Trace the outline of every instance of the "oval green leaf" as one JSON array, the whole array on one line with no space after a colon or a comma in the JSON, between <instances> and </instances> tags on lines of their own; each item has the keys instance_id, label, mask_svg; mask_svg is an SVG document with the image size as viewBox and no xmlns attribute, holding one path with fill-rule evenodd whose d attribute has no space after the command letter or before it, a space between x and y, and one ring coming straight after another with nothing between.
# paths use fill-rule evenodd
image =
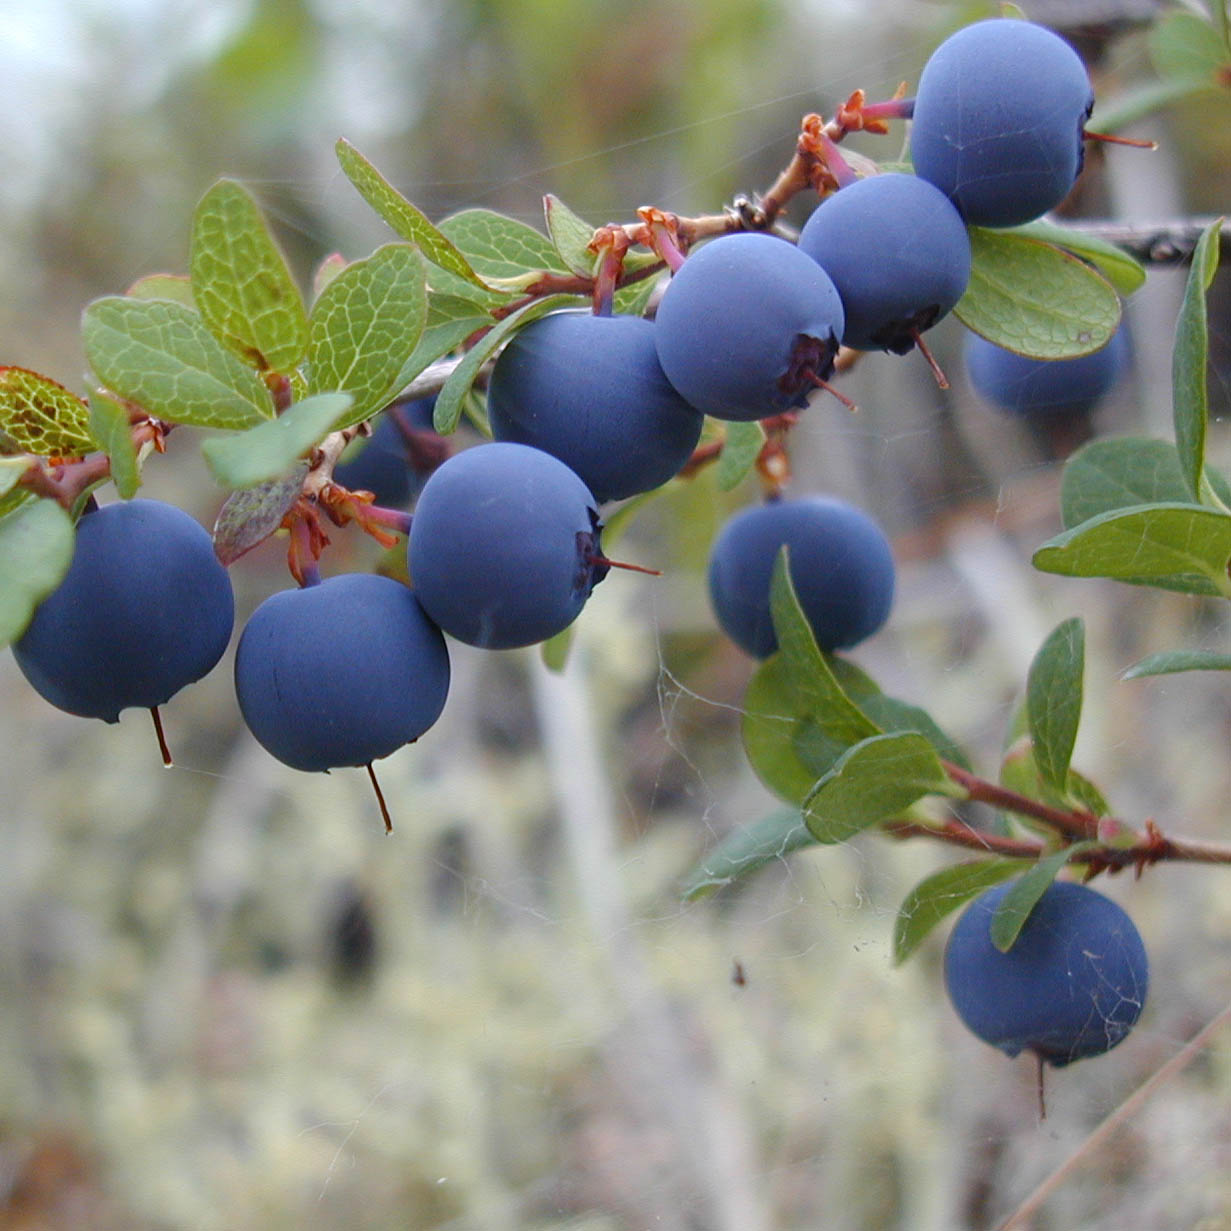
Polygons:
<instances>
[{"instance_id":1,"label":"oval green leaf","mask_svg":"<svg viewBox=\"0 0 1231 1231\"><path fill-rule=\"evenodd\" d=\"M788 551L784 545L776 559L771 582L771 615L786 673L798 697L797 707L800 714L809 717L826 737L844 748L881 733L880 729L850 698L839 683L829 662L821 652L800 605L789 574Z\"/></svg>"},{"instance_id":2,"label":"oval green leaf","mask_svg":"<svg viewBox=\"0 0 1231 1231\"><path fill-rule=\"evenodd\" d=\"M278 418L237 435L204 441L202 451L210 470L220 485L233 490L253 487L285 476L297 466L303 454L316 445L345 418L351 418L352 397L347 393L330 392L315 395L293 405Z\"/></svg>"},{"instance_id":3,"label":"oval green leaf","mask_svg":"<svg viewBox=\"0 0 1231 1231\"><path fill-rule=\"evenodd\" d=\"M1222 71L1231 66L1231 57L1219 32L1207 21L1192 13L1173 12L1155 23L1149 34L1148 45L1150 58L1159 76L1167 79L1212 87L1225 83L1221 77ZM1213 0L1213 8L1225 10L1225 0Z\"/></svg>"},{"instance_id":4,"label":"oval green leaf","mask_svg":"<svg viewBox=\"0 0 1231 1231\"><path fill-rule=\"evenodd\" d=\"M1061 870L1074 855L1097 845L1093 842L1080 842L1037 861L1005 895L994 913L990 927L990 936L994 945L1002 952L1009 952L1038 901L1054 881Z\"/></svg>"},{"instance_id":5,"label":"oval green leaf","mask_svg":"<svg viewBox=\"0 0 1231 1231\"><path fill-rule=\"evenodd\" d=\"M135 495L141 483L141 472L132 437L132 428L127 409L105 393L96 390L90 395L89 406L91 432L110 461L110 476L120 496L127 500Z\"/></svg>"},{"instance_id":6,"label":"oval green leaf","mask_svg":"<svg viewBox=\"0 0 1231 1231\"><path fill-rule=\"evenodd\" d=\"M720 491L731 491L751 472L767 439L763 428L758 421L742 422L734 421L726 424L722 450L718 459L716 480Z\"/></svg>"},{"instance_id":7,"label":"oval green leaf","mask_svg":"<svg viewBox=\"0 0 1231 1231\"><path fill-rule=\"evenodd\" d=\"M1161 503L1189 503L1191 498L1174 444L1165 440L1139 437L1096 439L1082 446L1069 457L1064 468L1061 487L1061 508L1063 524L1069 529L1100 515L1139 505Z\"/></svg>"},{"instance_id":8,"label":"oval green leaf","mask_svg":"<svg viewBox=\"0 0 1231 1231\"><path fill-rule=\"evenodd\" d=\"M544 212L548 233L557 254L564 266L579 276L586 277L593 275L597 255L588 247L596 229L577 215L557 197L549 193L544 197Z\"/></svg>"},{"instance_id":9,"label":"oval green leaf","mask_svg":"<svg viewBox=\"0 0 1231 1231\"><path fill-rule=\"evenodd\" d=\"M274 417L274 409L268 389L258 375L216 340L196 311L170 301L109 297L92 302L84 312L82 336L87 359L104 387L162 420L202 427L241 430Z\"/></svg>"},{"instance_id":10,"label":"oval green leaf","mask_svg":"<svg viewBox=\"0 0 1231 1231\"><path fill-rule=\"evenodd\" d=\"M72 520L61 506L48 498L28 501L0 520L0 647L7 646L21 636L39 603L59 586L71 563L75 536Z\"/></svg>"},{"instance_id":11,"label":"oval green leaf","mask_svg":"<svg viewBox=\"0 0 1231 1231\"><path fill-rule=\"evenodd\" d=\"M384 407L404 386L401 373L422 337L427 314L426 282L422 258L413 244L385 244L365 259L351 263L331 281L314 305L310 319L309 388L314 393L337 391L352 394L350 413L338 428L359 422Z\"/></svg>"},{"instance_id":12,"label":"oval green leaf","mask_svg":"<svg viewBox=\"0 0 1231 1231\"><path fill-rule=\"evenodd\" d=\"M1208 374L1209 345L1206 294L1218 267L1222 218L1211 223L1202 234L1195 250L1176 327L1172 366L1174 427L1177 450L1183 475L1191 496L1207 500L1210 490L1202 484L1208 416Z\"/></svg>"},{"instance_id":13,"label":"oval green leaf","mask_svg":"<svg viewBox=\"0 0 1231 1231\"><path fill-rule=\"evenodd\" d=\"M845 841L865 829L884 820L899 816L927 794L957 795L961 793L950 781L932 744L918 732L876 734L847 749L803 802L804 821L818 842L829 844Z\"/></svg>"},{"instance_id":14,"label":"oval green leaf","mask_svg":"<svg viewBox=\"0 0 1231 1231\"><path fill-rule=\"evenodd\" d=\"M89 426L89 409L85 402L59 383L43 375L20 367L0 366L0 436L6 437L17 450L45 457L77 457L98 448Z\"/></svg>"},{"instance_id":15,"label":"oval green leaf","mask_svg":"<svg viewBox=\"0 0 1231 1231\"><path fill-rule=\"evenodd\" d=\"M929 933L946 917L975 896L1019 871L1022 865L1020 860L990 858L961 863L941 870L915 885L903 901L895 919L892 950L894 964L899 965L912 955Z\"/></svg>"},{"instance_id":16,"label":"oval green leaf","mask_svg":"<svg viewBox=\"0 0 1231 1231\"><path fill-rule=\"evenodd\" d=\"M303 300L282 252L274 240L254 199L239 182L222 178L205 193L194 213L190 246L190 269L192 292L198 310L218 340L253 367L286 374L294 369L307 353L308 323Z\"/></svg>"},{"instance_id":17,"label":"oval green leaf","mask_svg":"<svg viewBox=\"0 0 1231 1231\"><path fill-rule=\"evenodd\" d=\"M1063 359L1087 354L1105 345L1120 323L1120 302L1112 285L1085 262L1049 243L1014 233L971 227L972 261L971 283L953 311L969 328L1002 347L1039 359Z\"/></svg>"},{"instance_id":18,"label":"oval green leaf","mask_svg":"<svg viewBox=\"0 0 1231 1231\"><path fill-rule=\"evenodd\" d=\"M1058 535L1038 549L1033 556L1033 565L1043 571L1071 576L1100 577L1189 593L1231 597L1231 580L1227 572L1231 554L1231 515L1195 505L1155 504L1134 507L1103 514Z\"/></svg>"},{"instance_id":19,"label":"oval green leaf","mask_svg":"<svg viewBox=\"0 0 1231 1231\"><path fill-rule=\"evenodd\" d=\"M1045 783L1053 790L1061 794L1066 790L1068 773L1081 715L1083 695L1084 653L1084 623L1078 618L1071 618L1060 623L1045 640L1031 663L1027 678L1027 718L1035 763Z\"/></svg>"},{"instance_id":20,"label":"oval green leaf","mask_svg":"<svg viewBox=\"0 0 1231 1231\"><path fill-rule=\"evenodd\" d=\"M697 899L728 885L771 862L784 858L795 850L816 844L797 809L781 809L752 824L736 829L692 869L683 882L682 893L686 900Z\"/></svg>"},{"instance_id":21,"label":"oval green leaf","mask_svg":"<svg viewBox=\"0 0 1231 1231\"><path fill-rule=\"evenodd\" d=\"M1137 259L1103 238L1040 219L1011 229L1007 232L1055 245L1092 263L1108 280L1121 295L1130 295L1141 287L1146 279L1146 269Z\"/></svg>"},{"instance_id":22,"label":"oval green leaf","mask_svg":"<svg viewBox=\"0 0 1231 1231\"><path fill-rule=\"evenodd\" d=\"M307 460L298 462L286 476L246 489L232 492L223 503L213 531L215 553L224 565L230 564L278 530L284 518L301 494L303 481L310 469Z\"/></svg>"},{"instance_id":23,"label":"oval green leaf","mask_svg":"<svg viewBox=\"0 0 1231 1231\"><path fill-rule=\"evenodd\" d=\"M554 295L531 301L499 322L471 348L441 389L434 411L434 427L439 434L448 434L454 431L461 416L463 403L483 365L518 328L561 307L577 305L576 296Z\"/></svg>"},{"instance_id":24,"label":"oval green leaf","mask_svg":"<svg viewBox=\"0 0 1231 1231\"><path fill-rule=\"evenodd\" d=\"M334 147L342 169L359 193L401 238L417 245L427 260L456 277L484 289L485 284L456 246L378 172L375 167L346 140L340 138Z\"/></svg>"},{"instance_id":25,"label":"oval green leaf","mask_svg":"<svg viewBox=\"0 0 1231 1231\"><path fill-rule=\"evenodd\" d=\"M162 299L176 302L195 311L197 307L193 295L191 282L187 276L163 273L143 276L133 283L125 293L127 297L143 299Z\"/></svg>"},{"instance_id":26,"label":"oval green leaf","mask_svg":"<svg viewBox=\"0 0 1231 1231\"><path fill-rule=\"evenodd\" d=\"M1186 650L1159 651L1146 657L1123 672L1121 678L1127 680L1151 676L1201 670L1211 670L1224 671L1231 670L1231 655L1209 651Z\"/></svg>"}]
</instances>

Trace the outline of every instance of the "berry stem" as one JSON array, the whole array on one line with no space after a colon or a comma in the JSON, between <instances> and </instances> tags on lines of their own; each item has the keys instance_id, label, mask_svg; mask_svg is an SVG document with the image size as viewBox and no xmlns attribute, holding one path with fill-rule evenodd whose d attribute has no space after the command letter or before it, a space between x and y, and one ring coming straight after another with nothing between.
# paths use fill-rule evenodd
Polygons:
<instances>
[{"instance_id":1,"label":"berry stem","mask_svg":"<svg viewBox=\"0 0 1231 1231\"><path fill-rule=\"evenodd\" d=\"M173 768L172 756L166 739L159 708L154 705L150 710L158 744L164 767Z\"/></svg>"},{"instance_id":2,"label":"berry stem","mask_svg":"<svg viewBox=\"0 0 1231 1231\"><path fill-rule=\"evenodd\" d=\"M377 799L381 814L384 822L386 834L391 834L393 830L393 825L383 792L381 788L372 763L367 761L365 768Z\"/></svg>"}]
</instances>

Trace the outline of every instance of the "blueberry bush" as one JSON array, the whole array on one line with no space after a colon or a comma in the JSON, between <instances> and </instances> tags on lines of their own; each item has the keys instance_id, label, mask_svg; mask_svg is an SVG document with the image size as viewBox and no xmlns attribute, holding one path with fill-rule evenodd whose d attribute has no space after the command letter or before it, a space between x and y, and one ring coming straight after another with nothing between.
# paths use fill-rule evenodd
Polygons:
<instances>
[{"instance_id":1,"label":"blueberry bush","mask_svg":"<svg viewBox=\"0 0 1231 1231\"><path fill-rule=\"evenodd\" d=\"M1072 762L1083 707L1085 627L1080 614L1063 620L1037 649L998 764L981 772L917 698L894 697L846 655L890 619L895 574L892 544L870 515L826 496L789 491L791 434L804 416L822 416L854 364L918 363L923 332L951 313L970 330L970 378L986 397L1024 415L1095 400L1123 368L1122 302L1147 276L1128 248L1044 216L1070 192L1081 170L1094 96L1081 60L1058 35L1015 17L971 24L938 47L912 96L869 102L859 90L828 119L807 114L781 174L763 193L697 218L645 206L635 221L594 226L550 195L543 230L478 206L433 223L345 139L335 146L341 172L396 237L357 259L325 254L307 291L297 283L253 192L229 178L208 189L193 216L187 276L153 274L84 308L81 338L90 369L82 393L17 364L0 368L0 632L35 689L67 712L114 721L124 707L157 709L219 662L231 634L234 607L225 567L274 535L284 535L294 588L270 597L243 622L234 671L238 706L257 741L300 771L366 766L430 732L448 702L448 637L493 651L539 644L556 665L592 591L613 566L602 539L712 464L725 491L752 480L765 499L730 518L711 544L710 587L715 623L756 660L741 713L747 761L785 808L750 822L705 853L682 889L689 899L720 890L795 849L838 845L863 832L954 847L967 857L925 877L902 904L892 941L898 962L914 954L934 926L968 902L947 949L944 978L958 1012L979 1037L1011 1054L1027 1048L1057 1066L1110 1049L1128 1034L1145 1004L1147 958L1132 923L1082 881L1170 861L1231 864L1231 847L1187 840L1144 818L1123 816ZM1224 229L1218 219L1200 229L1174 340L1173 439L1097 438L1071 455L1063 471L1062 532L1036 548L1036 569L1213 599L1231 599L1231 482L1206 461L1208 304ZM201 432L204 463L226 494L209 537L186 513L136 495L172 433ZM322 576L330 527L355 527L390 549L385 576ZM1179 647L1137 663L1130 675L1231 670L1231 655ZM1185 16L1185 30L1226 72L1227 24ZM841 143L854 132L899 136L880 164L844 156ZM1166 86L1172 97L1210 87L1182 58ZM816 203L797 234L785 212L801 200ZM367 463L394 458L391 486ZM971 820L970 804L990 806L993 821Z\"/></svg>"}]
</instances>

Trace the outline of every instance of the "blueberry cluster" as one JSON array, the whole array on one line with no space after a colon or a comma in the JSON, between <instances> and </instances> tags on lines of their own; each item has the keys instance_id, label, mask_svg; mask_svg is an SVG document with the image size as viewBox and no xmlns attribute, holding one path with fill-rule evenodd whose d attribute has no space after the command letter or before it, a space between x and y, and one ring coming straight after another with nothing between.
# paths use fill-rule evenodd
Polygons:
<instances>
[{"instance_id":1,"label":"blueberry cluster","mask_svg":"<svg viewBox=\"0 0 1231 1231\"><path fill-rule=\"evenodd\" d=\"M832 375L839 346L904 354L960 300L971 275L968 224L1003 226L1039 215L1068 191L1078 171L1091 93L1080 59L1058 36L1028 22L1001 19L968 26L941 45L924 70L913 108L911 150L917 174L838 175L841 187L815 208L796 244L764 231L730 233L701 244L676 267L653 318L557 311L523 327L506 344L489 375L488 412L493 439L443 460L432 444L431 402L391 406L356 457L343 459L334 476L344 487L372 491L383 506L404 506L419 492L406 550L412 589L381 577L340 577L270 597L247 622L236 657L236 686L243 717L262 744L290 766L313 770L369 763L424 733L442 712L450 678L444 634L478 647L511 649L548 639L570 626L611 564L602 554L600 504L657 489L695 455L705 416L733 422L762 420L799 409ZM42 694L68 711L113 720L125 706L155 707L215 665L229 638L234 614L230 585L201 527L171 507L142 499L84 516L70 575L41 608L15 649L22 668ZM751 655L764 658L777 648L769 610L770 576L781 547L788 547L792 582L821 650L848 649L884 625L892 601L895 569L886 536L864 513L832 498L774 498L731 519L714 543L709 572L711 601L722 628ZM971 352L975 381L988 361Z\"/></svg>"}]
</instances>

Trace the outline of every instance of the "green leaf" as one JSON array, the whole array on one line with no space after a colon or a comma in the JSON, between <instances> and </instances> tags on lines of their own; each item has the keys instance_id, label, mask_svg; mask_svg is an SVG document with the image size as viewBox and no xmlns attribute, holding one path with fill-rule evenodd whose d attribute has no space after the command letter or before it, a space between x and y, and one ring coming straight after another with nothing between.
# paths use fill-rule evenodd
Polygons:
<instances>
[{"instance_id":1,"label":"green leaf","mask_svg":"<svg viewBox=\"0 0 1231 1231\"><path fill-rule=\"evenodd\" d=\"M195 210L190 245L190 271L193 296L202 317L220 342L254 368L289 373L305 357L308 341L308 325L304 302L283 255L269 231L256 202L240 183L222 178L207 191Z\"/></svg>"},{"instance_id":2,"label":"green leaf","mask_svg":"<svg viewBox=\"0 0 1231 1231\"><path fill-rule=\"evenodd\" d=\"M774 655L761 664L750 681L745 694L741 716L741 733L747 758L751 767L766 787L787 802L799 805L828 766L824 764L824 753L816 753L810 745L823 735L809 718L782 656ZM835 761L848 744L834 742L829 762Z\"/></svg>"},{"instance_id":3,"label":"green leaf","mask_svg":"<svg viewBox=\"0 0 1231 1231\"><path fill-rule=\"evenodd\" d=\"M357 423L384 407L405 385L401 378L404 366L421 339L427 315L427 293L422 259L413 244L389 244L377 249L369 258L353 262L333 279L315 303L310 317L309 386L312 392L340 391L353 395L350 414L338 427Z\"/></svg>"},{"instance_id":4,"label":"green leaf","mask_svg":"<svg viewBox=\"0 0 1231 1231\"><path fill-rule=\"evenodd\" d=\"M59 586L71 563L75 536L71 517L55 502L48 499L30 500L0 520L0 647L10 644L21 636L39 603Z\"/></svg>"},{"instance_id":5,"label":"green leaf","mask_svg":"<svg viewBox=\"0 0 1231 1231\"><path fill-rule=\"evenodd\" d=\"M558 633L541 643L540 651L543 663L549 670L558 673L563 671L567 663L574 635L575 625L570 625Z\"/></svg>"},{"instance_id":6,"label":"green leaf","mask_svg":"<svg viewBox=\"0 0 1231 1231\"><path fill-rule=\"evenodd\" d=\"M1209 651L1184 650L1160 651L1149 655L1124 671L1121 678L1126 680L1150 676L1199 670L1231 671L1231 655Z\"/></svg>"},{"instance_id":7,"label":"green leaf","mask_svg":"<svg viewBox=\"0 0 1231 1231\"><path fill-rule=\"evenodd\" d=\"M1058 874L1074 855L1095 846L1095 842L1080 842L1040 859L1002 898L993 916L990 927L990 936L994 945L1002 952L1009 952L1038 901L1055 880Z\"/></svg>"},{"instance_id":8,"label":"green leaf","mask_svg":"<svg viewBox=\"0 0 1231 1231\"><path fill-rule=\"evenodd\" d=\"M467 257L475 269L488 281L497 280L513 285L525 283L527 276L545 271L567 274L571 273L550 240L538 231L519 221L486 209L467 209L441 221L440 229Z\"/></svg>"},{"instance_id":9,"label":"green leaf","mask_svg":"<svg viewBox=\"0 0 1231 1231\"><path fill-rule=\"evenodd\" d=\"M927 794L957 795L958 791L946 774L934 748L925 737L915 732L876 734L847 749L803 802L804 819L810 831L820 843L840 843L878 822L899 816Z\"/></svg>"},{"instance_id":10,"label":"green leaf","mask_svg":"<svg viewBox=\"0 0 1231 1231\"><path fill-rule=\"evenodd\" d=\"M1039 359L1060 359L1080 356L1104 346L1120 323L1120 302L1111 284L1083 261L1053 245L1012 233L970 227L973 263L970 284L953 311L969 328L1002 347Z\"/></svg>"},{"instance_id":11,"label":"green leaf","mask_svg":"<svg viewBox=\"0 0 1231 1231\"><path fill-rule=\"evenodd\" d=\"M89 400L90 431L110 460L110 475L120 496L127 501L135 495L141 483L141 474L136 451L133 443L130 419L125 407L103 392L93 391Z\"/></svg>"},{"instance_id":12,"label":"green leaf","mask_svg":"<svg viewBox=\"0 0 1231 1231\"><path fill-rule=\"evenodd\" d=\"M878 691L866 696L855 694L848 688L848 693L869 719L886 732L903 732L914 731L924 736L933 746L941 757L968 770L972 768L968 755L936 722L929 713L918 706Z\"/></svg>"},{"instance_id":13,"label":"green leaf","mask_svg":"<svg viewBox=\"0 0 1231 1231\"><path fill-rule=\"evenodd\" d=\"M18 456L0 456L0 498L7 497L30 467L31 463L26 455Z\"/></svg>"},{"instance_id":14,"label":"green leaf","mask_svg":"<svg viewBox=\"0 0 1231 1231\"><path fill-rule=\"evenodd\" d=\"M1027 717L1034 758L1045 783L1057 792L1064 792L1082 711L1084 660L1084 623L1078 618L1071 618L1058 625L1047 638L1033 659L1027 678Z\"/></svg>"},{"instance_id":15,"label":"green leaf","mask_svg":"<svg viewBox=\"0 0 1231 1231\"><path fill-rule=\"evenodd\" d=\"M1042 571L1072 576L1099 577L1197 594L1231 597L1231 580L1226 569L1231 558L1231 516L1213 509L1183 504L1159 504L1138 506L1100 515L1055 537L1036 551L1032 563Z\"/></svg>"},{"instance_id":16,"label":"green leaf","mask_svg":"<svg viewBox=\"0 0 1231 1231\"><path fill-rule=\"evenodd\" d=\"M43 375L20 367L0 366L0 436L7 437L16 450L44 457L76 457L98 447L89 429L89 410L84 402L59 383Z\"/></svg>"},{"instance_id":17,"label":"green leaf","mask_svg":"<svg viewBox=\"0 0 1231 1231\"><path fill-rule=\"evenodd\" d=\"M1203 233L1195 250L1176 329L1172 368L1174 424L1176 443L1183 475L1192 495L1201 500L1209 494L1202 484L1208 411L1207 373L1209 346L1206 295L1218 266L1222 219L1216 219Z\"/></svg>"},{"instance_id":18,"label":"green leaf","mask_svg":"<svg viewBox=\"0 0 1231 1231\"><path fill-rule=\"evenodd\" d=\"M1021 860L990 858L966 862L945 868L919 882L907 895L898 911L893 931L893 963L899 966L912 954L931 931L948 915L974 897L1020 870Z\"/></svg>"},{"instance_id":19,"label":"green leaf","mask_svg":"<svg viewBox=\"0 0 1231 1231\"><path fill-rule=\"evenodd\" d=\"M474 301L446 295L433 294L429 297L427 322L418 344L413 352L403 365L395 383L398 390L403 389L436 360L455 350L471 335L494 324L494 319L487 313L478 314Z\"/></svg>"},{"instance_id":20,"label":"green leaf","mask_svg":"<svg viewBox=\"0 0 1231 1231\"><path fill-rule=\"evenodd\" d=\"M130 286L126 292L127 297L142 299L160 299L172 301L196 311L197 307L193 294L191 282L187 275L153 274L140 278Z\"/></svg>"},{"instance_id":21,"label":"green leaf","mask_svg":"<svg viewBox=\"0 0 1231 1231\"><path fill-rule=\"evenodd\" d=\"M381 175L371 163L344 139L339 139L334 148L342 169L360 194L400 237L418 246L427 261L458 278L485 290L485 284L455 245Z\"/></svg>"},{"instance_id":22,"label":"green leaf","mask_svg":"<svg viewBox=\"0 0 1231 1231\"><path fill-rule=\"evenodd\" d=\"M1138 437L1118 437L1091 441L1074 452L1065 464L1061 488L1062 522L1068 530L1102 514L1146 504L1191 502L1191 494L1184 478L1175 446L1170 441Z\"/></svg>"},{"instance_id":23,"label":"green leaf","mask_svg":"<svg viewBox=\"0 0 1231 1231\"><path fill-rule=\"evenodd\" d=\"M1209 22L1192 13L1174 12L1155 23L1149 32L1148 43L1150 58L1159 76L1170 80L1209 87L1221 84L1220 73L1231 61L1224 38ZM1222 0L1214 0L1214 10L1225 10Z\"/></svg>"},{"instance_id":24,"label":"green leaf","mask_svg":"<svg viewBox=\"0 0 1231 1231\"><path fill-rule=\"evenodd\" d=\"M588 247L596 229L570 210L560 199L549 193L544 198L545 219L549 235L560 260L564 266L579 276L588 277L594 273L596 254Z\"/></svg>"},{"instance_id":25,"label":"green leaf","mask_svg":"<svg viewBox=\"0 0 1231 1231\"><path fill-rule=\"evenodd\" d=\"M781 859L796 850L816 842L805 826L798 809L783 809L772 813L757 822L734 830L713 850L703 857L683 881L682 892L686 900L696 899L723 887L771 862Z\"/></svg>"},{"instance_id":26,"label":"green leaf","mask_svg":"<svg viewBox=\"0 0 1231 1231\"><path fill-rule=\"evenodd\" d=\"M1214 84L1198 80L1182 79L1148 83L1116 95L1104 103L1100 102L1089 124L1090 130L1102 133L1116 133L1163 108L1218 88Z\"/></svg>"},{"instance_id":27,"label":"green leaf","mask_svg":"<svg viewBox=\"0 0 1231 1231\"><path fill-rule=\"evenodd\" d=\"M1121 295L1130 295L1141 287L1146 279L1146 269L1138 260L1108 241L1073 228L1058 225L1042 218L1010 229L1006 232L1058 246L1092 263Z\"/></svg>"},{"instance_id":28,"label":"green leaf","mask_svg":"<svg viewBox=\"0 0 1231 1231\"><path fill-rule=\"evenodd\" d=\"M255 372L217 342L197 312L170 301L108 297L94 301L85 309L82 336L87 359L102 384L120 397L169 422L204 427L241 430L275 416L269 391Z\"/></svg>"},{"instance_id":29,"label":"green leaf","mask_svg":"<svg viewBox=\"0 0 1231 1231\"><path fill-rule=\"evenodd\" d=\"M657 277L648 277L640 281L629 284L616 291L613 302L613 310L616 314L638 316L643 316L659 281Z\"/></svg>"},{"instance_id":30,"label":"green leaf","mask_svg":"<svg viewBox=\"0 0 1231 1231\"><path fill-rule=\"evenodd\" d=\"M329 392L317 394L293 405L278 418L237 435L204 441L202 451L210 470L220 484L232 490L253 487L284 476L294 469L302 455L317 444L344 419L353 421L351 396L346 393Z\"/></svg>"},{"instance_id":31,"label":"green leaf","mask_svg":"<svg viewBox=\"0 0 1231 1231\"><path fill-rule=\"evenodd\" d=\"M434 428L440 434L449 434L455 429L461 414L463 402L483 365L515 331L523 325L564 306L575 306L576 298L572 296L556 295L533 300L499 322L473 346L442 388L437 400L434 413Z\"/></svg>"},{"instance_id":32,"label":"green leaf","mask_svg":"<svg viewBox=\"0 0 1231 1231\"><path fill-rule=\"evenodd\" d=\"M720 490L731 491L749 474L759 457L766 438L764 430L758 421L743 422L734 421L726 424L722 450L719 456L717 468L717 483Z\"/></svg>"},{"instance_id":33,"label":"green leaf","mask_svg":"<svg viewBox=\"0 0 1231 1231\"><path fill-rule=\"evenodd\" d=\"M274 533L302 493L302 486L309 469L307 460L300 462L284 477L246 489L232 492L222 506L213 531L215 553L224 565L228 565Z\"/></svg>"},{"instance_id":34,"label":"green leaf","mask_svg":"<svg viewBox=\"0 0 1231 1231\"><path fill-rule=\"evenodd\" d=\"M341 253L333 252L321 260L314 271L312 279L312 300L314 304L330 283L347 267L348 263Z\"/></svg>"},{"instance_id":35,"label":"green leaf","mask_svg":"<svg viewBox=\"0 0 1231 1231\"><path fill-rule=\"evenodd\" d=\"M771 615L786 673L799 697L799 712L810 717L827 737L847 748L870 736L881 734L880 730L847 695L838 682L828 661L818 648L813 632L802 611L789 574L788 551L784 545L776 559L771 582Z\"/></svg>"}]
</instances>

